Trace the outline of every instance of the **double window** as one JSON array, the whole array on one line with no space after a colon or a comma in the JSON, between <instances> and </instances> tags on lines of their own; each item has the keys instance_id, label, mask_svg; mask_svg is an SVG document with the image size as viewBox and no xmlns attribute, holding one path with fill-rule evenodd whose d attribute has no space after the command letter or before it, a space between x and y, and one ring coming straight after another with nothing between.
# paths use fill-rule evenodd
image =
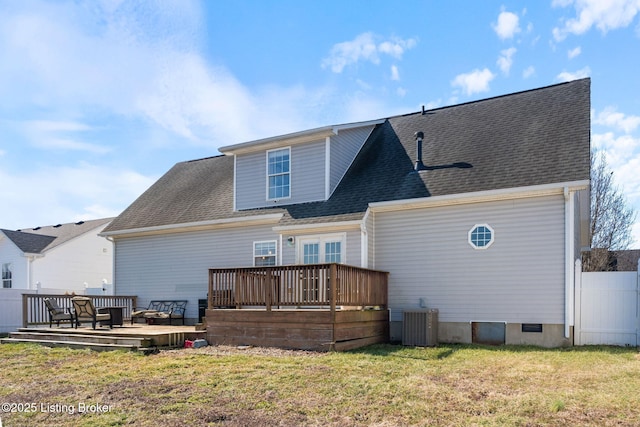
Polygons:
<instances>
[{"instance_id":1,"label":"double window","mask_svg":"<svg viewBox=\"0 0 640 427\"><path fill-rule=\"evenodd\" d=\"M276 253L277 247L276 241L261 241L259 242L254 242L254 252L253 256L254 260L254 266L258 267L263 266L272 266L276 265L277 261L277 257Z\"/></svg>"},{"instance_id":2,"label":"double window","mask_svg":"<svg viewBox=\"0 0 640 427\"><path fill-rule=\"evenodd\" d=\"M267 194L268 200L276 200L290 197L290 186L291 178L290 174L291 164L290 148L279 149L267 151Z\"/></svg>"},{"instance_id":3,"label":"double window","mask_svg":"<svg viewBox=\"0 0 640 427\"><path fill-rule=\"evenodd\" d=\"M12 288L12 268L11 263L5 263L3 264L2 265L2 287L5 288Z\"/></svg>"}]
</instances>

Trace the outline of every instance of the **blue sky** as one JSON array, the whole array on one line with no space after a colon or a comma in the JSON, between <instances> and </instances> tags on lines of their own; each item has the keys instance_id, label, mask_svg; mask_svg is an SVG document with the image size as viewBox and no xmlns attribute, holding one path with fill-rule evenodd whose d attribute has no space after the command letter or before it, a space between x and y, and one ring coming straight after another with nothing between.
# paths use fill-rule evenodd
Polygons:
<instances>
[{"instance_id":1,"label":"blue sky","mask_svg":"<svg viewBox=\"0 0 640 427\"><path fill-rule=\"evenodd\" d=\"M117 215L176 162L216 155L218 147L326 125L373 119L469 101L535 88L587 76L592 78L592 146L605 151L615 178L631 205L640 210L640 0L554 0L530 2L510 1L293 1L74 1L0 1L0 183L3 189L0 228L16 229ZM640 248L640 218L634 229L635 247Z\"/></svg>"}]
</instances>

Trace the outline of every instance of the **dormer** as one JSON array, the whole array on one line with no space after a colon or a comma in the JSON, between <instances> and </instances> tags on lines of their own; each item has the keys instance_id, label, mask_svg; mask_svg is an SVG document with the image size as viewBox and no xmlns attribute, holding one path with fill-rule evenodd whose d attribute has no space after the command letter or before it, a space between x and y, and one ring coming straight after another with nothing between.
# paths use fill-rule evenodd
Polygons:
<instances>
[{"instance_id":1,"label":"dormer","mask_svg":"<svg viewBox=\"0 0 640 427\"><path fill-rule=\"evenodd\" d=\"M376 125L383 123L384 119L379 120L330 126L223 147L219 149L223 154L234 156L234 210L240 210L328 200Z\"/></svg>"}]
</instances>

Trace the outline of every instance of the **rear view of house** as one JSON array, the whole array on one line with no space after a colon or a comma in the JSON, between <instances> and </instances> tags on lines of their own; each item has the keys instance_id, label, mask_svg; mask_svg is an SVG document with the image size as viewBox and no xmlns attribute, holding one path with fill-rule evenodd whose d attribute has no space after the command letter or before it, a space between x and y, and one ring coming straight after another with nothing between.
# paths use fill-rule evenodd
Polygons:
<instances>
[{"instance_id":1,"label":"rear view of house","mask_svg":"<svg viewBox=\"0 0 640 427\"><path fill-rule=\"evenodd\" d=\"M108 226L102 234L115 240L115 285L117 294L138 295L141 303L154 299L188 299L187 317L193 322L199 319L198 301L207 298L210 269L298 265L342 264L388 273L388 332L391 340L402 340L404 313L428 309L438 309L438 339L443 342L499 342L555 346L572 344L575 262L588 240L590 125L590 79L584 79L484 100L376 120L323 127L219 148L224 155L177 164Z\"/></svg>"}]
</instances>

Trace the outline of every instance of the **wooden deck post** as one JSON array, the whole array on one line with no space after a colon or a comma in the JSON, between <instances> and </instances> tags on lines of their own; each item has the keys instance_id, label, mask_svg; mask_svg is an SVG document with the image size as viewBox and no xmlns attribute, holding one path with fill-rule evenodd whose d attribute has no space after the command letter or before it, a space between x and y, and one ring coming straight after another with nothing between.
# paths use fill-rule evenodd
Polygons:
<instances>
[{"instance_id":1,"label":"wooden deck post","mask_svg":"<svg viewBox=\"0 0 640 427\"><path fill-rule=\"evenodd\" d=\"M333 263L334 264L330 264L329 271L329 276L330 298L330 308L332 315L332 320L335 321L336 304L337 296L337 264Z\"/></svg>"},{"instance_id":2,"label":"wooden deck post","mask_svg":"<svg viewBox=\"0 0 640 427\"><path fill-rule=\"evenodd\" d=\"M265 297L266 301L265 302L267 311L272 311L272 273L271 269L266 269L265 285L266 287Z\"/></svg>"},{"instance_id":3,"label":"wooden deck post","mask_svg":"<svg viewBox=\"0 0 640 427\"><path fill-rule=\"evenodd\" d=\"M22 320L23 328L26 328L28 325L28 294L22 294Z\"/></svg>"},{"instance_id":4,"label":"wooden deck post","mask_svg":"<svg viewBox=\"0 0 640 427\"><path fill-rule=\"evenodd\" d=\"M332 334L330 347L330 351L335 351L336 335L336 319L337 285L337 269L338 267L336 263L332 263L329 267L329 277L330 295L330 313L332 325Z\"/></svg>"},{"instance_id":5,"label":"wooden deck post","mask_svg":"<svg viewBox=\"0 0 640 427\"><path fill-rule=\"evenodd\" d=\"M209 269L208 274L209 278L208 283L207 303L208 309L212 309L213 307L213 281L214 273L212 269Z\"/></svg>"}]
</instances>

